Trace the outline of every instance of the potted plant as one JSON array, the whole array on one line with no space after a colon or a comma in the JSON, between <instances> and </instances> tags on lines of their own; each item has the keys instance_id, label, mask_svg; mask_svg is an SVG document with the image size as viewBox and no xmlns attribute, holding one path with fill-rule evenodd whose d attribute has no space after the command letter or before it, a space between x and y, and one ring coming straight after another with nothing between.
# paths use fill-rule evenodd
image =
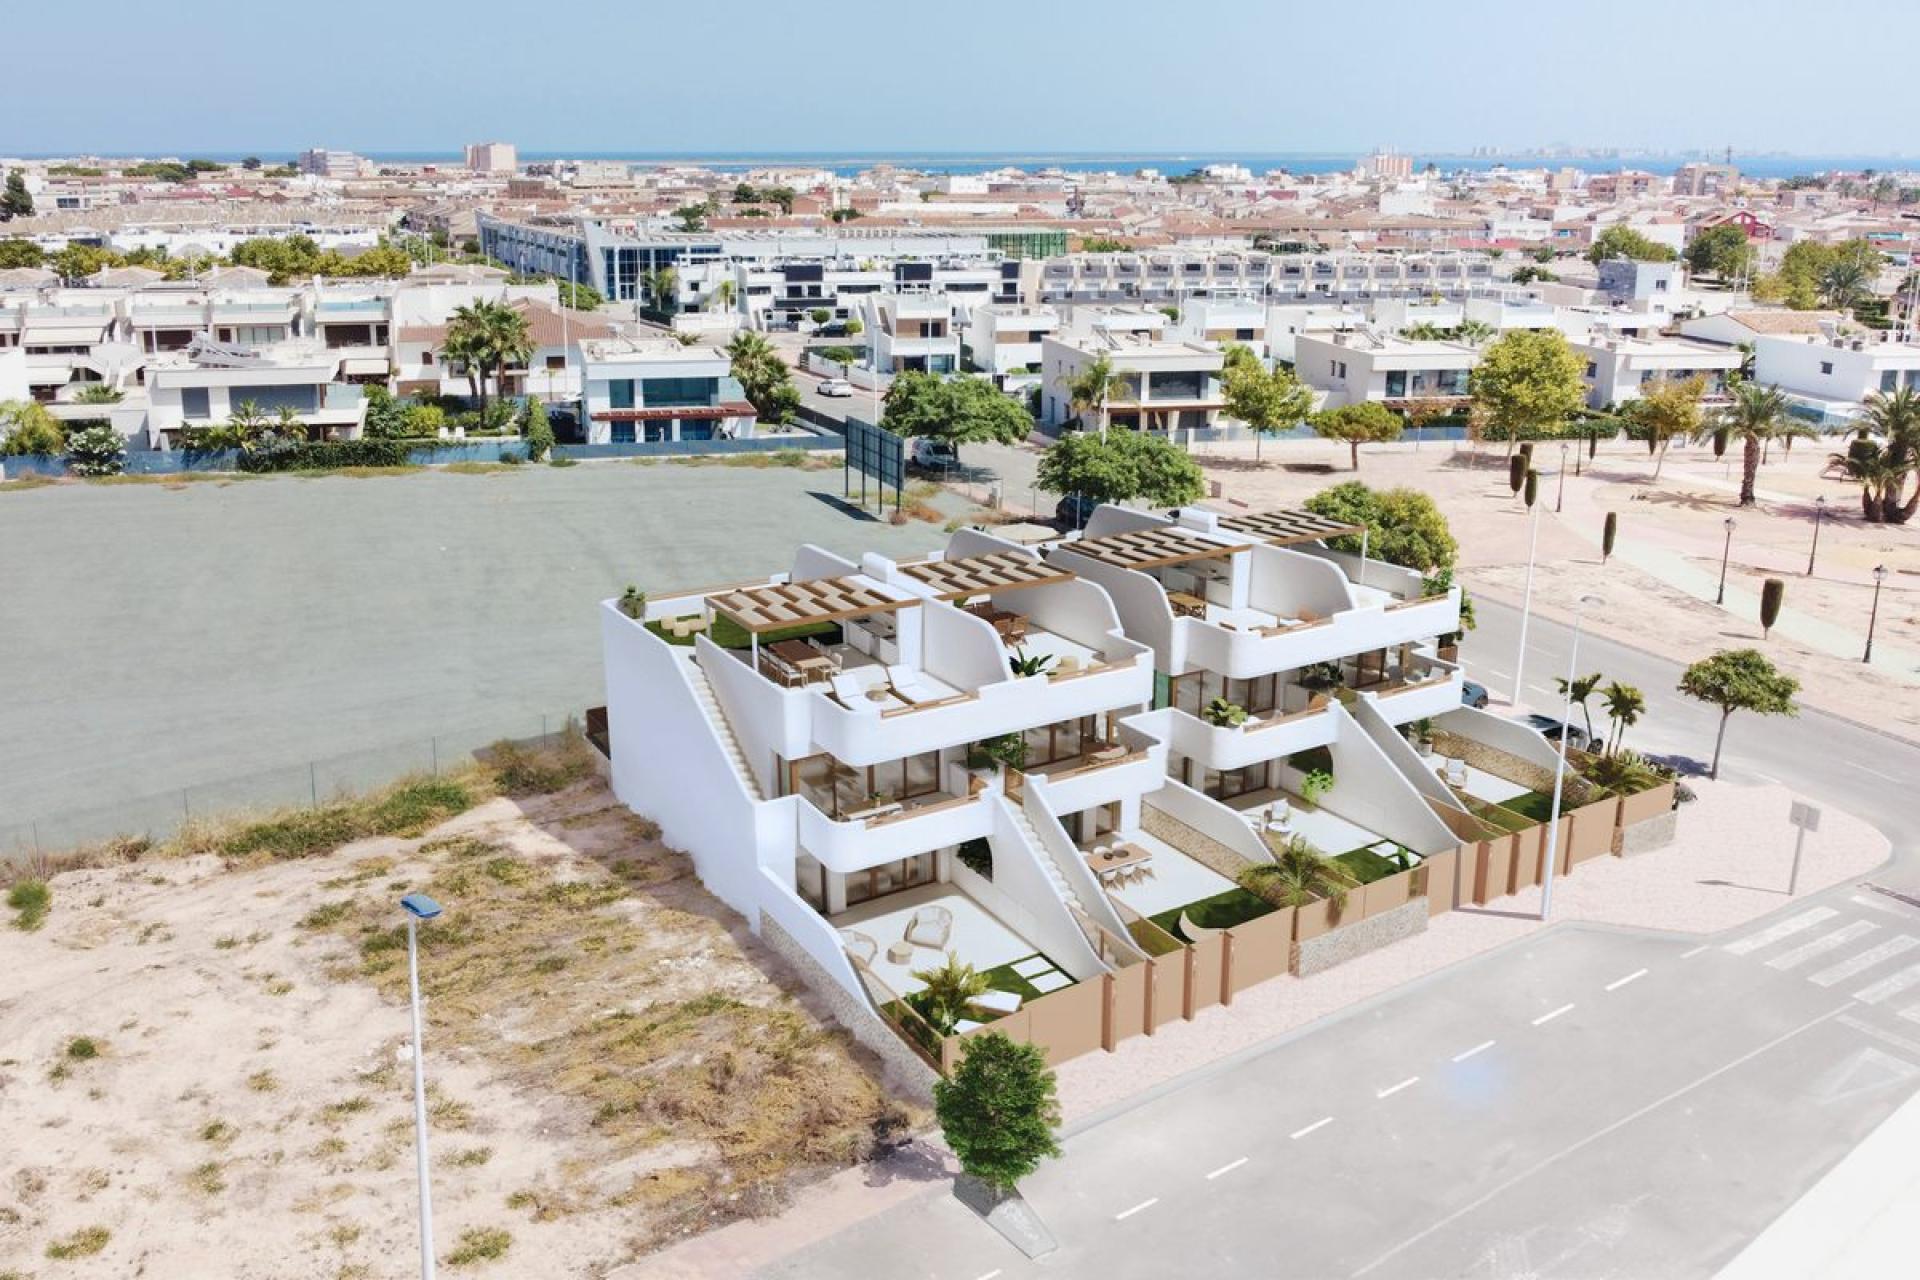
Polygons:
<instances>
[{"instance_id":1,"label":"potted plant","mask_svg":"<svg viewBox=\"0 0 1920 1280\"><path fill-rule=\"evenodd\" d=\"M1315 768L1304 774L1300 786L1301 799L1309 806L1316 807L1320 798L1334 786L1334 776L1330 770L1322 768Z\"/></svg>"},{"instance_id":2,"label":"potted plant","mask_svg":"<svg viewBox=\"0 0 1920 1280\"><path fill-rule=\"evenodd\" d=\"M1044 674L1053 661L1051 656L1045 654L1028 656L1023 649L1007 659L1011 670L1015 676L1027 677Z\"/></svg>"},{"instance_id":3,"label":"potted plant","mask_svg":"<svg viewBox=\"0 0 1920 1280\"><path fill-rule=\"evenodd\" d=\"M1208 703L1203 711L1203 718L1211 725L1222 728L1233 728L1242 725L1248 717L1247 711L1241 706L1222 698L1215 698Z\"/></svg>"},{"instance_id":4,"label":"potted plant","mask_svg":"<svg viewBox=\"0 0 1920 1280\"><path fill-rule=\"evenodd\" d=\"M1414 732L1414 743L1419 754L1424 758L1432 757L1434 750L1434 726L1431 718L1422 717L1411 726Z\"/></svg>"},{"instance_id":5,"label":"potted plant","mask_svg":"<svg viewBox=\"0 0 1920 1280\"><path fill-rule=\"evenodd\" d=\"M647 599L646 593L633 585L628 585L618 600L618 608L631 619L643 620Z\"/></svg>"}]
</instances>

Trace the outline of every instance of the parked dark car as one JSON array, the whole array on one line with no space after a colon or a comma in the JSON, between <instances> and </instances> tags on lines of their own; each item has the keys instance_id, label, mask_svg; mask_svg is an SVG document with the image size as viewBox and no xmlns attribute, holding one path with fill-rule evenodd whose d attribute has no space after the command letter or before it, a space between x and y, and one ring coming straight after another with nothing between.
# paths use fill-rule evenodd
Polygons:
<instances>
[{"instance_id":1,"label":"parked dark car","mask_svg":"<svg viewBox=\"0 0 1920 1280\"><path fill-rule=\"evenodd\" d=\"M1469 679L1462 683L1461 701L1463 705L1472 708L1485 708L1489 702L1489 691L1482 685Z\"/></svg>"},{"instance_id":2,"label":"parked dark car","mask_svg":"<svg viewBox=\"0 0 1920 1280\"><path fill-rule=\"evenodd\" d=\"M1071 530L1084 528L1093 511L1101 504L1095 499L1081 495L1070 495L1061 499L1056 505L1055 516L1056 522L1064 528Z\"/></svg>"},{"instance_id":3,"label":"parked dark car","mask_svg":"<svg viewBox=\"0 0 1920 1280\"><path fill-rule=\"evenodd\" d=\"M1556 746L1560 743L1563 728L1562 721L1536 712L1525 717L1522 722L1540 733ZM1584 750L1589 746L1589 736L1584 729L1576 725L1566 725L1566 742L1573 748Z\"/></svg>"}]
</instances>

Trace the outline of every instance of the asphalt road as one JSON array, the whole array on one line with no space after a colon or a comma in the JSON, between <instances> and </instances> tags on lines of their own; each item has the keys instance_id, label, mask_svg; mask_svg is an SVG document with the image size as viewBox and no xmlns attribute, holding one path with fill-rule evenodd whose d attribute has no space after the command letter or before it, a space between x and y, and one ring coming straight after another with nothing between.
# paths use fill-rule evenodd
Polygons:
<instances>
[{"instance_id":1,"label":"asphalt road","mask_svg":"<svg viewBox=\"0 0 1920 1280\"><path fill-rule=\"evenodd\" d=\"M1062 1247L1030 1262L941 1189L784 1260L768 1277L906 1277L969 1280L1036 1275L1162 1276L1188 1274L1324 1277L1708 1277L1920 1086L1920 907L1861 884L1840 886L1712 941L1614 929L1561 927L1409 985L1401 991L1203 1072L1076 1133L1024 1190ZM1788 778L1820 800L1860 812L1896 839L1896 865L1868 878L1919 899L1896 777L1920 778L1920 750L1821 714L1790 721L1734 723L1724 772ZM1716 716L1672 692L1680 667L1661 658L1585 636L1580 667L1640 685L1651 713L1635 736L1646 750L1705 760ZM1486 603L1465 654L1471 675L1504 693L1517 629L1512 611ZM1530 642L1542 702L1566 660L1569 632L1536 622Z\"/></svg>"}]
</instances>

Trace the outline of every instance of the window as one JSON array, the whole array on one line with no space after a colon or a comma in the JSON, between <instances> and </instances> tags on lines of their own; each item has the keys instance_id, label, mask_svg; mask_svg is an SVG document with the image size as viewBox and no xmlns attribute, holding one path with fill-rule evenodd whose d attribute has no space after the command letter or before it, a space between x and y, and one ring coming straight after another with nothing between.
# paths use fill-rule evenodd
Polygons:
<instances>
[{"instance_id":1,"label":"window","mask_svg":"<svg viewBox=\"0 0 1920 1280\"><path fill-rule=\"evenodd\" d=\"M645 381L645 403L649 407L709 406L717 401L717 378L682 377L678 378L650 378Z\"/></svg>"},{"instance_id":2,"label":"window","mask_svg":"<svg viewBox=\"0 0 1920 1280\"><path fill-rule=\"evenodd\" d=\"M563 371L566 367L566 357L562 355L550 355L545 358L545 368L551 371Z\"/></svg>"},{"instance_id":3,"label":"window","mask_svg":"<svg viewBox=\"0 0 1920 1280\"><path fill-rule=\"evenodd\" d=\"M1820 371L1822 375L1831 375L1834 370L1834 366L1832 362L1823 360L1820 364Z\"/></svg>"},{"instance_id":4,"label":"window","mask_svg":"<svg viewBox=\"0 0 1920 1280\"><path fill-rule=\"evenodd\" d=\"M610 427L610 438L612 443L619 444L631 444L635 442L635 424L631 422L613 422Z\"/></svg>"},{"instance_id":5,"label":"window","mask_svg":"<svg viewBox=\"0 0 1920 1280\"><path fill-rule=\"evenodd\" d=\"M611 380L608 385L610 407L616 409L632 409L635 405L635 383L633 379Z\"/></svg>"},{"instance_id":6,"label":"window","mask_svg":"<svg viewBox=\"0 0 1920 1280\"><path fill-rule=\"evenodd\" d=\"M208 389L204 387L187 387L181 389L181 399L184 418L192 420L204 420L210 418L209 397Z\"/></svg>"},{"instance_id":7,"label":"window","mask_svg":"<svg viewBox=\"0 0 1920 1280\"><path fill-rule=\"evenodd\" d=\"M1597 377L1597 362L1593 361L1589 361L1586 366L1585 376L1590 379Z\"/></svg>"},{"instance_id":8,"label":"window","mask_svg":"<svg viewBox=\"0 0 1920 1280\"><path fill-rule=\"evenodd\" d=\"M1898 371L1890 369L1882 371L1879 386L1880 392L1891 393L1897 389L1898 381Z\"/></svg>"},{"instance_id":9,"label":"window","mask_svg":"<svg viewBox=\"0 0 1920 1280\"><path fill-rule=\"evenodd\" d=\"M1402 397L1406 395L1407 389L1407 376L1406 371L1395 370L1386 372L1385 395L1392 397Z\"/></svg>"}]
</instances>

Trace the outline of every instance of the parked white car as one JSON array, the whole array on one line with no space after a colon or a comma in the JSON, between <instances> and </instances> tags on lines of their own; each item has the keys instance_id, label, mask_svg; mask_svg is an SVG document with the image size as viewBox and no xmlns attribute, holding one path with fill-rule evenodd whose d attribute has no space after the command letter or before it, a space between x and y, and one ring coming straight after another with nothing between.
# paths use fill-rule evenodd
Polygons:
<instances>
[{"instance_id":1,"label":"parked white car","mask_svg":"<svg viewBox=\"0 0 1920 1280\"><path fill-rule=\"evenodd\" d=\"M818 393L823 396L833 398L850 398L855 394L855 390L851 383L843 379L823 379L818 386Z\"/></svg>"}]
</instances>

